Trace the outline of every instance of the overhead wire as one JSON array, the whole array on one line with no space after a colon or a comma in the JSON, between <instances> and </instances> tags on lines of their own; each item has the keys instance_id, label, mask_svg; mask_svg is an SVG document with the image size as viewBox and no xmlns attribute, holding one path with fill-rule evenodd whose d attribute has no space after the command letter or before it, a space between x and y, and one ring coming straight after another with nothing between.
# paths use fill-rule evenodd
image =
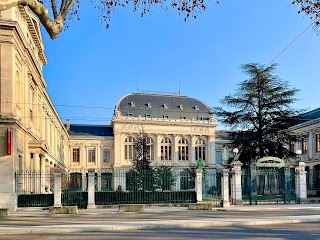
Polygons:
<instances>
[{"instance_id":1,"label":"overhead wire","mask_svg":"<svg viewBox=\"0 0 320 240\"><path fill-rule=\"evenodd\" d=\"M316 21L315 19L309 26L305 29L292 41L277 55L268 63L267 67L271 65L270 64L274 62L277 58L291 46L294 42L308 30Z\"/></svg>"}]
</instances>

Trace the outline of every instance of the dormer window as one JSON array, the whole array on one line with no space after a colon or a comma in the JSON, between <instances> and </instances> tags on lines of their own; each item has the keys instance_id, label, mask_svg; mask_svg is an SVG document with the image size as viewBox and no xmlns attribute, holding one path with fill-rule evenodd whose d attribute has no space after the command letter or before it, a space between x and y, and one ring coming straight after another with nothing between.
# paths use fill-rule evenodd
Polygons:
<instances>
[{"instance_id":1,"label":"dormer window","mask_svg":"<svg viewBox=\"0 0 320 240\"><path fill-rule=\"evenodd\" d=\"M181 103L179 106L180 109L183 109L183 105Z\"/></svg>"},{"instance_id":2,"label":"dormer window","mask_svg":"<svg viewBox=\"0 0 320 240\"><path fill-rule=\"evenodd\" d=\"M135 107L135 102L133 101L130 103L131 107Z\"/></svg>"},{"instance_id":3,"label":"dormer window","mask_svg":"<svg viewBox=\"0 0 320 240\"><path fill-rule=\"evenodd\" d=\"M163 106L166 110L168 108L168 104L165 103Z\"/></svg>"},{"instance_id":4,"label":"dormer window","mask_svg":"<svg viewBox=\"0 0 320 240\"><path fill-rule=\"evenodd\" d=\"M148 108L151 108L152 107L150 102L148 102L147 105Z\"/></svg>"},{"instance_id":5,"label":"dormer window","mask_svg":"<svg viewBox=\"0 0 320 240\"><path fill-rule=\"evenodd\" d=\"M133 116L132 113L128 113L128 115L127 113L128 117L132 117Z\"/></svg>"},{"instance_id":6,"label":"dormer window","mask_svg":"<svg viewBox=\"0 0 320 240\"><path fill-rule=\"evenodd\" d=\"M151 118L151 115L150 114L146 114L145 117L147 118Z\"/></svg>"},{"instance_id":7,"label":"dormer window","mask_svg":"<svg viewBox=\"0 0 320 240\"><path fill-rule=\"evenodd\" d=\"M163 115L163 118L168 119L170 117L167 115Z\"/></svg>"},{"instance_id":8,"label":"dormer window","mask_svg":"<svg viewBox=\"0 0 320 240\"><path fill-rule=\"evenodd\" d=\"M199 110L199 106L197 105L196 104L194 108L196 109L194 110Z\"/></svg>"}]
</instances>

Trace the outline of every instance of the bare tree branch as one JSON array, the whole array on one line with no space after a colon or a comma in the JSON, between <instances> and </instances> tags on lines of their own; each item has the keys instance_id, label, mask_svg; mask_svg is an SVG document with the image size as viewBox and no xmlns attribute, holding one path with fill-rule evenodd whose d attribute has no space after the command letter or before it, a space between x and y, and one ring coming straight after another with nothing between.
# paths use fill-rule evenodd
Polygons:
<instances>
[{"instance_id":1,"label":"bare tree branch","mask_svg":"<svg viewBox=\"0 0 320 240\"><path fill-rule=\"evenodd\" d=\"M54 17L55 17L59 14L57 14L57 10L55 0L51 0L52 9Z\"/></svg>"},{"instance_id":2,"label":"bare tree branch","mask_svg":"<svg viewBox=\"0 0 320 240\"><path fill-rule=\"evenodd\" d=\"M75 0L71 0L68 5L63 11L63 12L56 15L53 20L49 17L48 10L45 5L37 0L0 0L0 11L6 10L19 5L23 6L27 6L38 16L40 21L47 31L52 40L53 39L57 38L63 29L64 24L66 16L69 10L71 9L75 2Z\"/></svg>"},{"instance_id":3,"label":"bare tree branch","mask_svg":"<svg viewBox=\"0 0 320 240\"><path fill-rule=\"evenodd\" d=\"M66 16L76 1L77 0L71 0L67 6L60 12L60 15L65 19Z\"/></svg>"},{"instance_id":4,"label":"bare tree branch","mask_svg":"<svg viewBox=\"0 0 320 240\"><path fill-rule=\"evenodd\" d=\"M64 10L67 4L67 0L63 0L61 1L60 12L62 12Z\"/></svg>"}]
</instances>

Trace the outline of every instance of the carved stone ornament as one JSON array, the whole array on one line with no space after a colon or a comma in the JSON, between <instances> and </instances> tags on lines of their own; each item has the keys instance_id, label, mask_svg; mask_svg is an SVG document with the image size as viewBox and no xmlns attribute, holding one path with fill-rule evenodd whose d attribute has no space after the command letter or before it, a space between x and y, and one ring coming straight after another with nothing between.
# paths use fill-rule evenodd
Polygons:
<instances>
[{"instance_id":1,"label":"carved stone ornament","mask_svg":"<svg viewBox=\"0 0 320 240\"><path fill-rule=\"evenodd\" d=\"M122 115L120 111L118 110L117 110L114 116L116 118L120 118Z\"/></svg>"}]
</instances>

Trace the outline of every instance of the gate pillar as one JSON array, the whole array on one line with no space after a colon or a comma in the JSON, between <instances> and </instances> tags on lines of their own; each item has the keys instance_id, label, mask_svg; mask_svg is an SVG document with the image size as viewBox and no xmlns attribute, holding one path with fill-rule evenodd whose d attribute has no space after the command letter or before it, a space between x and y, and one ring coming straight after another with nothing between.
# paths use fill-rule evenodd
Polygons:
<instances>
[{"instance_id":1,"label":"gate pillar","mask_svg":"<svg viewBox=\"0 0 320 240\"><path fill-rule=\"evenodd\" d=\"M196 169L196 173L195 186L197 202L202 202L202 174L203 170L199 169Z\"/></svg>"},{"instance_id":2,"label":"gate pillar","mask_svg":"<svg viewBox=\"0 0 320 240\"><path fill-rule=\"evenodd\" d=\"M89 169L88 172L88 204L87 208L90 209L95 208L95 169Z\"/></svg>"},{"instance_id":3,"label":"gate pillar","mask_svg":"<svg viewBox=\"0 0 320 240\"><path fill-rule=\"evenodd\" d=\"M62 206L61 201L61 170L59 169L55 169L54 172L54 207L60 207Z\"/></svg>"},{"instance_id":4,"label":"gate pillar","mask_svg":"<svg viewBox=\"0 0 320 240\"><path fill-rule=\"evenodd\" d=\"M227 169L222 169L221 172L221 197L222 207L230 207L229 196L229 170Z\"/></svg>"},{"instance_id":5,"label":"gate pillar","mask_svg":"<svg viewBox=\"0 0 320 240\"><path fill-rule=\"evenodd\" d=\"M303 162L299 162L298 165L295 166L296 174L296 187L297 203L306 203L307 199L307 192L306 177L306 173L305 168L306 164Z\"/></svg>"},{"instance_id":6,"label":"gate pillar","mask_svg":"<svg viewBox=\"0 0 320 240\"><path fill-rule=\"evenodd\" d=\"M234 161L231 163L232 177L232 181L231 185L232 189L231 188L232 196L232 200L234 205L243 205L242 194L241 175L241 168L243 164L239 161Z\"/></svg>"}]
</instances>

